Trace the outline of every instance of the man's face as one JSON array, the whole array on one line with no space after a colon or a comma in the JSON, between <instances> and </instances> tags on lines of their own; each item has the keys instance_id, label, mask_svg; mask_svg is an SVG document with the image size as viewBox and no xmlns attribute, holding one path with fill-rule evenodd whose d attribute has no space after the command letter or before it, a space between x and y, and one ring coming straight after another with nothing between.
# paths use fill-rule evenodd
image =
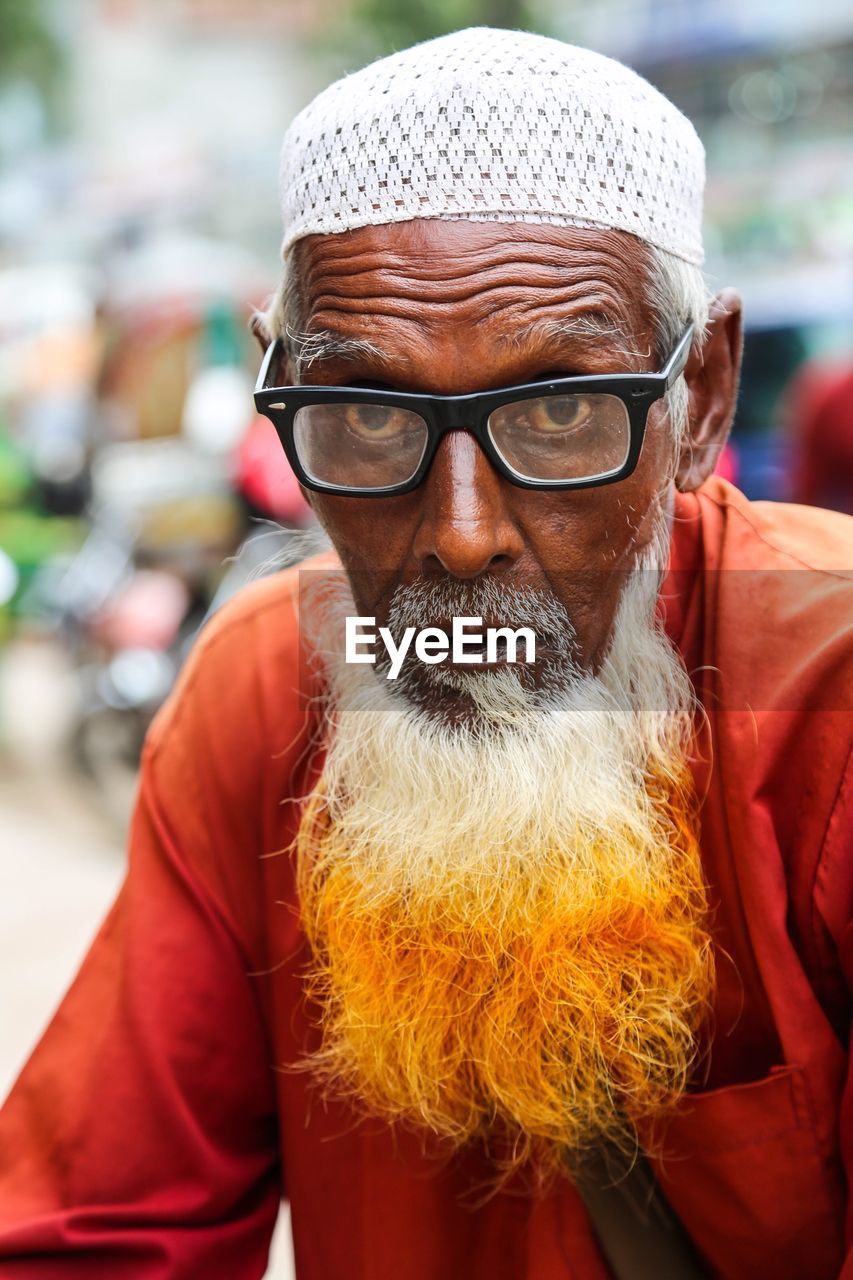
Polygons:
<instances>
[{"instance_id":1,"label":"man's face","mask_svg":"<svg viewBox=\"0 0 853 1280\"><path fill-rule=\"evenodd\" d=\"M336 354L311 365L302 379L308 383L383 387L413 392L463 394L548 378L654 370L660 366L647 297L648 270L645 246L625 233L545 226L424 220L307 238L296 247L296 272L302 296L302 322L306 331L369 342L375 353L353 346L353 354ZM471 435L459 430L444 437L427 478L416 491L394 497L369 499L310 494L311 501L349 576L359 612L384 624L393 592L399 587L444 580L469 581L487 574L497 585L555 596L565 608L575 630L575 660L595 671L606 650L622 588L641 551L654 539L674 468L675 446L663 401L651 408L640 464L628 480L572 493L518 488L495 472Z\"/></svg>"},{"instance_id":2,"label":"man's face","mask_svg":"<svg viewBox=\"0 0 853 1280\"><path fill-rule=\"evenodd\" d=\"M550 635L561 629L574 637L572 678L532 698L512 671L433 677L404 699L370 669L344 664L325 639L323 593L314 619L327 665L331 730L321 784L301 821L296 847L304 925L315 957L308 988L322 1004L323 1047L315 1063L320 1079L375 1114L416 1124L458 1146L475 1137L506 1139L506 1168L525 1160L551 1172L593 1137L633 1141L626 1128L665 1109L684 1089L713 976L685 750L692 726L692 690L680 659L652 621L656 585L632 571L647 546L659 553L661 520L675 471L676 448L664 408L651 410L640 465L625 482L581 491L547 492L518 488L495 473L471 435L460 429L445 436L422 487L402 496L372 500L312 494L312 501L341 558L360 614L399 620L402 603L425 599L461 615L467 587L501 611L535 599L534 617L510 619ZM296 257L306 332L337 338L338 354L310 368L307 381L459 395L560 376L654 370L661 364L646 306L647 263L640 243L616 232L424 221L304 240ZM703 413L696 418L724 424L725 412ZM717 383L707 362L698 382Z\"/></svg>"}]
</instances>

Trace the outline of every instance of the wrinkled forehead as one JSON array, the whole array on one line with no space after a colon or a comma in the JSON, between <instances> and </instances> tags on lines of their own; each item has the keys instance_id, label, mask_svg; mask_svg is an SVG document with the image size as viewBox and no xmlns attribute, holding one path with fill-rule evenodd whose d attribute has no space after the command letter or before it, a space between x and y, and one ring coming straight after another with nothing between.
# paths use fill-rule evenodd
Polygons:
<instances>
[{"instance_id":1,"label":"wrinkled forehead","mask_svg":"<svg viewBox=\"0 0 853 1280\"><path fill-rule=\"evenodd\" d=\"M439 336L455 329L461 341L472 342L480 328L500 332L519 345L528 333L571 320L599 335L612 331L630 345L647 345L654 324L650 299L653 260L648 245L628 233L605 229L424 219L356 229L344 234L316 234L294 243L288 256L293 299L300 329L343 331L365 337L414 324Z\"/></svg>"}]
</instances>

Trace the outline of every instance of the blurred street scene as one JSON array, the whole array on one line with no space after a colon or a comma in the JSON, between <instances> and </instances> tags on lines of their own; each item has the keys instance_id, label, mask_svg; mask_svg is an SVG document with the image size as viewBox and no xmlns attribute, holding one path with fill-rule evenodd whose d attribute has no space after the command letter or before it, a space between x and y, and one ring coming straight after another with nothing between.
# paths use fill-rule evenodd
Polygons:
<instances>
[{"instance_id":1,"label":"blurred street scene","mask_svg":"<svg viewBox=\"0 0 853 1280\"><path fill-rule=\"evenodd\" d=\"M4 1094L65 987L121 880L125 831L143 736L205 618L248 579L297 557L311 541L312 521L269 421L254 416L251 391L260 354L247 322L276 285L280 231L276 183L280 138L293 114L330 79L392 49L466 25L521 26L598 49L636 67L691 116L708 149L707 270L711 286L734 284L744 293L747 334L741 399L725 473L750 495L853 509L853 11L848 0L594 0L449 0L437 6L405 5L393 0L0 0L0 885L0 1085ZM286 1223L280 1233L271 1275L290 1275Z\"/></svg>"}]
</instances>

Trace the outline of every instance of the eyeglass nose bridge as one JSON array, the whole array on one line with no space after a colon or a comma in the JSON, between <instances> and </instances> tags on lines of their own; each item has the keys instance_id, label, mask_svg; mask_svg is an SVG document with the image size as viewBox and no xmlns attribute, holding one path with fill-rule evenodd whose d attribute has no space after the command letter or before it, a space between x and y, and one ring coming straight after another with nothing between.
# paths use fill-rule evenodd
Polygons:
<instances>
[{"instance_id":1,"label":"eyeglass nose bridge","mask_svg":"<svg viewBox=\"0 0 853 1280\"><path fill-rule=\"evenodd\" d=\"M432 447L429 451L426 469L430 473L446 440L460 432L467 434L473 443L475 452L491 469L501 471L500 459L495 456L496 451L489 437L487 412L471 402L446 401L436 404L433 420L435 429Z\"/></svg>"},{"instance_id":2,"label":"eyeglass nose bridge","mask_svg":"<svg viewBox=\"0 0 853 1280\"><path fill-rule=\"evenodd\" d=\"M434 420L439 436L442 437L450 431L465 430L476 436L485 416L474 401L452 399L448 398L435 401L433 406Z\"/></svg>"}]
</instances>

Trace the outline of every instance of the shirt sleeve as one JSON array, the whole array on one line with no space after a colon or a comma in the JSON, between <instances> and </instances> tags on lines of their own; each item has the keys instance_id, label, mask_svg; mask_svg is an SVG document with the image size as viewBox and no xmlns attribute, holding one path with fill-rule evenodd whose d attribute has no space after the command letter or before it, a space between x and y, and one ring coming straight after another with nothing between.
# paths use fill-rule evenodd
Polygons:
<instances>
[{"instance_id":1,"label":"shirt sleeve","mask_svg":"<svg viewBox=\"0 0 853 1280\"><path fill-rule=\"evenodd\" d=\"M147 749L132 829L127 878L81 969L0 1113L0 1276L5 1280L99 1280L246 1280L263 1275L281 1193L273 1081L264 1023L239 940L180 843L179 798L172 790L166 806L158 792L157 774Z\"/></svg>"}]
</instances>

